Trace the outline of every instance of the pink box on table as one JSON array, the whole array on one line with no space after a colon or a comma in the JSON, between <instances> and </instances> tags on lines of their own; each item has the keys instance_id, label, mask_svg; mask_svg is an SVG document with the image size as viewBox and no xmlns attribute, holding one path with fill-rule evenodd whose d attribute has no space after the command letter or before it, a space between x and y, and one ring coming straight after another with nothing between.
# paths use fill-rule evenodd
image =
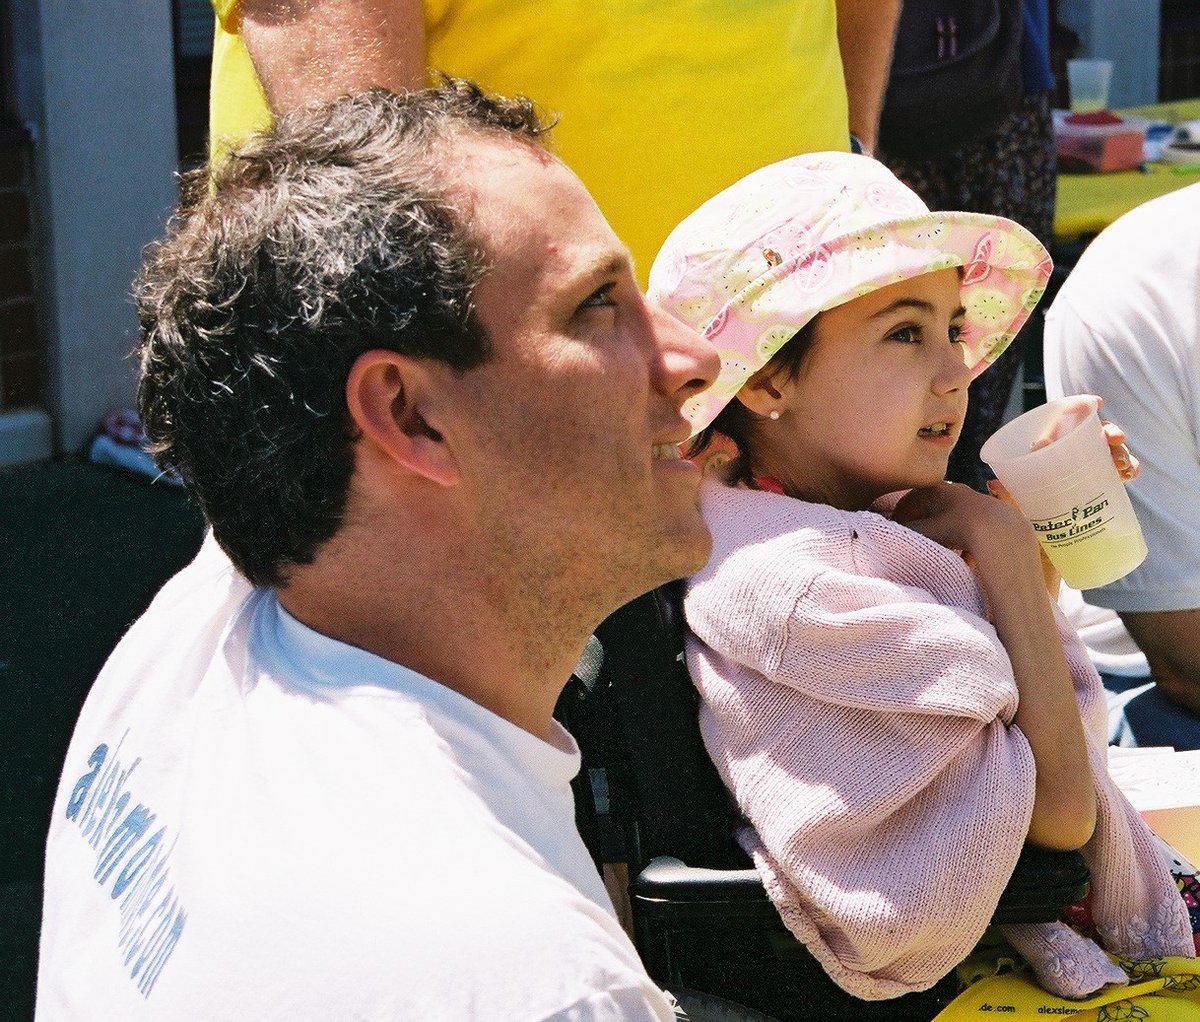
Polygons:
<instances>
[{"instance_id":1,"label":"pink box on table","mask_svg":"<svg viewBox=\"0 0 1200 1022\"><path fill-rule=\"evenodd\" d=\"M1101 172L1133 169L1142 164L1148 122L1143 119L1125 119L1106 111L1070 114L1055 121L1054 129L1059 169L1066 172Z\"/></svg>"}]
</instances>

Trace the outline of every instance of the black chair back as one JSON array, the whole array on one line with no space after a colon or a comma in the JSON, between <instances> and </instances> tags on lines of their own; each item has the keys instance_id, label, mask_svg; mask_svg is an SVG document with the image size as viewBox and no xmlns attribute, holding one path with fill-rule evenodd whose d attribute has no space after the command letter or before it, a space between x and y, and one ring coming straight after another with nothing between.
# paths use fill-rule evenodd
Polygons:
<instances>
[{"instance_id":1,"label":"black chair back","mask_svg":"<svg viewBox=\"0 0 1200 1022\"><path fill-rule=\"evenodd\" d=\"M785 1019L818 1017L866 1022L930 1019L954 992L953 975L929 991L879 1003L855 1000L835 986L784 926L734 835L742 821L702 743L698 725L698 697L686 669L680 583L668 584L629 603L606 619L595 632L603 654L593 646L563 693L555 713L580 742L584 765L575 787L578 823L598 862L628 862L636 944L652 976L661 983L688 986L729 997ZM996 909L995 922L1046 922L1087 892L1088 873L1079 853L1052 852L1028 847Z\"/></svg>"},{"instance_id":2,"label":"black chair back","mask_svg":"<svg viewBox=\"0 0 1200 1022\"><path fill-rule=\"evenodd\" d=\"M725 868L750 866L749 860L733 838L740 819L704 746L697 723L698 697L684 662L684 627L681 614L679 583L672 583L634 600L605 620L596 632L604 649L604 665L601 676L606 682L628 761L633 799L636 805L636 847L631 863L639 869L656 856L673 855L692 865Z\"/></svg>"}]
</instances>

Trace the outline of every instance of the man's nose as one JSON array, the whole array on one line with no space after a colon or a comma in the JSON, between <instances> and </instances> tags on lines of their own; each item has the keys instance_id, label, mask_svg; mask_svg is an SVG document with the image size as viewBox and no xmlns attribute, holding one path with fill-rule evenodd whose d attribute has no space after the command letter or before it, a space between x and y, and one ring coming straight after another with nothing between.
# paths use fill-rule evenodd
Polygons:
<instances>
[{"instance_id":1,"label":"man's nose","mask_svg":"<svg viewBox=\"0 0 1200 1022\"><path fill-rule=\"evenodd\" d=\"M716 348L703 336L664 311L651 307L651 318L660 356L663 391L678 398L682 402L705 390L717 379L721 363Z\"/></svg>"}]
</instances>

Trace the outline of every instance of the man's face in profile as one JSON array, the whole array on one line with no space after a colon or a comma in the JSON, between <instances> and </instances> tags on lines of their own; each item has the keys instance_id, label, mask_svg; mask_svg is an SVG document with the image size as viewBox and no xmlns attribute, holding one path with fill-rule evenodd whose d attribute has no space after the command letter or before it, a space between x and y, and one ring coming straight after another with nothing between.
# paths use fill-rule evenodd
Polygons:
<instances>
[{"instance_id":1,"label":"man's face in profile","mask_svg":"<svg viewBox=\"0 0 1200 1022\"><path fill-rule=\"evenodd\" d=\"M580 582L625 600L659 583L694 571L706 561L712 542L697 509L698 471L673 450L690 432L678 408L684 399L712 381L719 363L712 347L689 329L647 305L637 285L628 254L578 179L557 159L533 147L506 141L466 139L454 148L463 166L451 168L491 267L476 290L476 315L493 342L493 358L463 378L471 415L478 419L470 448L459 455L469 477L481 481L480 503L489 527L500 531L528 553L535 545L548 555L545 564L580 573Z\"/></svg>"}]
</instances>

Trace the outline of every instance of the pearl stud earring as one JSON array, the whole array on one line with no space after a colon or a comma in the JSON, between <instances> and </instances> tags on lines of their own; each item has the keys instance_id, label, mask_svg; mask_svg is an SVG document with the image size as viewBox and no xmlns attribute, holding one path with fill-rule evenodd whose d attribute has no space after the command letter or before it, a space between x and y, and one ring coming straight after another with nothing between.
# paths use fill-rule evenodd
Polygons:
<instances>
[{"instance_id":1,"label":"pearl stud earring","mask_svg":"<svg viewBox=\"0 0 1200 1022\"><path fill-rule=\"evenodd\" d=\"M772 409L769 414L769 418L774 421L780 420L781 412L777 409Z\"/></svg>"}]
</instances>

